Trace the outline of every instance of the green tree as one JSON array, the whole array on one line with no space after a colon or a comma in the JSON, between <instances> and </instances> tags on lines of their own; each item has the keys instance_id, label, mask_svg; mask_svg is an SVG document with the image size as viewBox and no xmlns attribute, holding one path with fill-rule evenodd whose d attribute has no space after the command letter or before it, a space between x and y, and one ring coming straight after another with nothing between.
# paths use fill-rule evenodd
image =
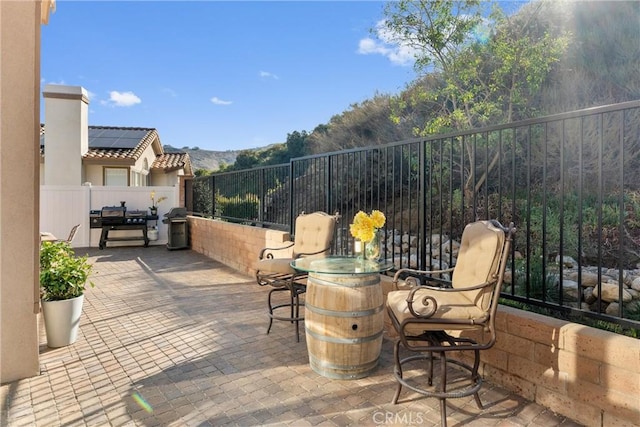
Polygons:
<instances>
[{"instance_id":1,"label":"green tree","mask_svg":"<svg viewBox=\"0 0 640 427\"><path fill-rule=\"evenodd\" d=\"M425 87L426 92L415 98L438 107L436 115L428 118L425 125L416 132L422 136L456 130L463 130L499 122L507 122L530 116L528 96L538 91L552 67L560 58L568 43L568 35L552 36L534 24L539 8L531 9L527 13L506 17L496 2L493 6L488 21L484 18L486 3L475 0L454 1L450 0L419 1L403 0L388 3L385 8L385 27L396 43L411 47L416 53L415 69L418 74L433 74L436 78L435 84Z\"/></svg>"},{"instance_id":2,"label":"green tree","mask_svg":"<svg viewBox=\"0 0 640 427\"><path fill-rule=\"evenodd\" d=\"M507 17L495 3L488 21L484 18L486 3L475 0L443 0L423 1L401 0L386 4L384 27L396 43L411 47L416 53L415 69L418 74L430 74L429 85L419 85L408 101L426 104L432 115L427 117L423 125L415 129L416 134L424 136L462 130L529 117L533 112L529 102L531 95L538 91L552 68L567 47L569 35L553 36L534 24L539 8L530 9L527 13ZM471 172L465 187L467 194L478 190L491 170L498 162L497 150L486 171L481 171L480 180ZM396 107L395 120L399 122L406 107L417 108L404 98ZM473 157L469 146L465 150L469 160Z\"/></svg>"},{"instance_id":3,"label":"green tree","mask_svg":"<svg viewBox=\"0 0 640 427\"><path fill-rule=\"evenodd\" d=\"M302 132L295 131L291 133L287 134L287 138L286 143L289 158L293 158L302 157L306 155L306 140L308 136L307 132L303 130Z\"/></svg>"},{"instance_id":4,"label":"green tree","mask_svg":"<svg viewBox=\"0 0 640 427\"><path fill-rule=\"evenodd\" d=\"M249 150L245 150L240 152L236 158L234 165L233 170L237 170L250 169L260 164L260 163L255 151Z\"/></svg>"}]
</instances>

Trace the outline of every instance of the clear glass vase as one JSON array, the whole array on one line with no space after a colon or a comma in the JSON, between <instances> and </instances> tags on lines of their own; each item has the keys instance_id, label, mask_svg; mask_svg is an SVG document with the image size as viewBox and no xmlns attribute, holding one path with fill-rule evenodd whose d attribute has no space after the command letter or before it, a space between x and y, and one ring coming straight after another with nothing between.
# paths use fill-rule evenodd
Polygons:
<instances>
[{"instance_id":1,"label":"clear glass vase","mask_svg":"<svg viewBox=\"0 0 640 427\"><path fill-rule=\"evenodd\" d=\"M380 246L381 241L380 232L376 231L372 240L364 243L364 257L369 260L376 261L380 260L381 250L381 244Z\"/></svg>"}]
</instances>

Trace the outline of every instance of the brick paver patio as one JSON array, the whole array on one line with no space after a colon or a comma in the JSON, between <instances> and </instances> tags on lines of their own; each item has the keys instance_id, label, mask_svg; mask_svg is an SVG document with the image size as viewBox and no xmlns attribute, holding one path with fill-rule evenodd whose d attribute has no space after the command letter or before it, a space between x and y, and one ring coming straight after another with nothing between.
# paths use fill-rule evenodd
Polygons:
<instances>
[{"instance_id":1,"label":"brick paver patio","mask_svg":"<svg viewBox=\"0 0 640 427\"><path fill-rule=\"evenodd\" d=\"M88 253L95 266L92 280L97 286L87 291L78 342L68 347L49 350L41 324L41 375L1 386L2 426L151 426L290 425L299 426L440 425L438 401L404 391L398 406L390 403L396 385L392 376L392 344L385 338L379 368L367 378L356 380L331 380L318 375L309 368L305 340L295 343L293 324L276 321L270 334L266 335L266 289L257 286L253 278L235 271L190 250L168 251L163 247L117 248L78 250ZM449 426L573 426L577 424L486 381L480 393L486 409L478 410L472 397L448 400Z\"/></svg>"}]
</instances>

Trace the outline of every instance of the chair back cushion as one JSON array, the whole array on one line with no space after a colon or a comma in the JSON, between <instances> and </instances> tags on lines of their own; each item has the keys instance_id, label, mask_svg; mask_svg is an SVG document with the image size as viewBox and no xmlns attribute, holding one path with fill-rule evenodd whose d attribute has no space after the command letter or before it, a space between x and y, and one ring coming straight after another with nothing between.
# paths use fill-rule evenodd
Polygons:
<instances>
[{"instance_id":1,"label":"chair back cushion","mask_svg":"<svg viewBox=\"0 0 640 427\"><path fill-rule=\"evenodd\" d=\"M452 278L452 286L457 289L461 289L474 286L497 279L503 249L505 241L505 234L503 230L495 226L489 221L477 221L466 226L463 232L461 244ZM487 310L490 305L494 288L488 287L483 289L469 291L465 296L482 310Z\"/></svg>"},{"instance_id":2,"label":"chair back cushion","mask_svg":"<svg viewBox=\"0 0 640 427\"><path fill-rule=\"evenodd\" d=\"M293 252L294 258L300 254L313 253L329 249L333 239L336 220L335 216L326 214L325 212L316 212L309 214L303 214L297 217L295 227L295 232Z\"/></svg>"}]
</instances>

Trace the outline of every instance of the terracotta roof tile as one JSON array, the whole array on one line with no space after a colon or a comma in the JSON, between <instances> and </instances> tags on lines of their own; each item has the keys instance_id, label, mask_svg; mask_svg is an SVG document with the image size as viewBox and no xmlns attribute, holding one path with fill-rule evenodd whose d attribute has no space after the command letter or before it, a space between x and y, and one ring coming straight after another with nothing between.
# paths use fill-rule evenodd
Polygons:
<instances>
[{"instance_id":1,"label":"terracotta roof tile","mask_svg":"<svg viewBox=\"0 0 640 427\"><path fill-rule=\"evenodd\" d=\"M88 152L83 155L84 160L85 159L136 159L135 154L135 149L122 149L90 148Z\"/></svg>"},{"instance_id":2,"label":"terracotta roof tile","mask_svg":"<svg viewBox=\"0 0 640 427\"><path fill-rule=\"evenodd\" d=\"M151 167L153 169L161 169L168 172L169 171L179 169L185 169L185 172L190 171L191 169L190 159L187 153L164 153L156 156L156 158Z\"/></svg>"}]
</instances>

